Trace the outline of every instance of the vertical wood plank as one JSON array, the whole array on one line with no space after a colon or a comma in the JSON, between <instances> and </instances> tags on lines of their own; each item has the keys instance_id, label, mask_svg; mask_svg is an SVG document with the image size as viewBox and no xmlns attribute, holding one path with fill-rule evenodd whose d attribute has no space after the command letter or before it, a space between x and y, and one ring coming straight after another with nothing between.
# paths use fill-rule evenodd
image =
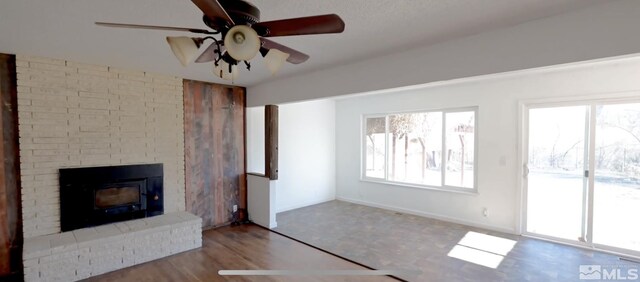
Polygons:
<instances>
[{"instance_id":1,"label":"vertical wood plank","mask_svg":"<svg viewBox=\"0 0 640 282\"><path fill-rule=\"evenodd\" d=\"M278 106L274 105L266 105L265 108L265 173L268 178L272 180L278 180Z\"/></svg>"},{"instance_id":2,"label":"vertical wood plank","mask_svg":"<svg viewBox=\"0 0 640 282\"><path fill-rule=\"evenodd\" d=\"M196 122L199 131L196 142L199 145L194 153L200 157L199 166L197 170L200 174L202 186L201 194L199 196L201 209L206 216L206 224L203 226L211 227L217 224L215 207L217 203L216 191L219 184L217 183L215 171L219 165L214 157L216 152L215 143L214 127L215 122L214 109L214 93L209 85L199 83L199 90L196 96L194 103L200 105L199 109L196 113Z\"/></svg>"},{"instance_id":3,"label":"vertical wood plank","mask_svg":"<svg viewBox=\"0 0 640 282\"><path fill-rule=\"evenodd\" d=\"M239 189L239 207L243 209L247 209L247 184L246 165L247 161L246 156L246 100L245 89L237 87L233 89L234 100L235 102L235 107L233 111L234 115L234 119L236 123L241 123L242 131L237 130L233 132L236 134L235 139L236 144L242 144L241 148L237 148L237 153L236 164L242 173L238 175L239 181L238 185L242 188ZM245 212L243 215L248 216ZM239 127L237 124L235 128Z\"/></svg>"},{"instance_id":4,"label":"vertical wood plank","mask_svg":"<svg viewBox=\"0 0 640 282\"><path fill-rule=\"evenodd\" d=\"M212 167L213 170L215 191L214 225L220 224L225 222L227 206L224 200L224 176L223 171L225 163L224 160L224 153L223 138L223 125L226 111L223 107L225 98L222 87L214 86L211 93L213 95L212 99L213 113L213 135L211 140L213 141L213 149L212 156L214 161Z\"/></svg>"},{"instance_id":5,"label":"vertical wood plank","mask_svg":"<svg viewBox=\"0 0 640 282\"><path fill-rule=\"evenodd\" d=\"M6 186L5 171L6 166L4 161L0 165L0 275L7 275L11 272L10 263L11 254L10 253L10 246L11 242L10 235L10 228L8 220L8 209L9 209L7 196L8 190ZM4 85L7 84L6 78L7 72L4 68L6 68L6 62L2 63L3 70L0 70L2 77L0 80L1 87L0 104L5 102L5 91L11 91ZM2 107L0 115L0 125L3 131L5 130L4 121L4 107ZM0 143L0 159L5 160L4 142Z\"/></svg>"},{"instance_id":6,"label":"vertical wood plank","mask_svg":"<svg viewBox=\"0 0 640 282\"><path fill-rule=\"evenodd\" d=\"M246 189L246 183L244 148L245 141L244 132L244 93L231 88L223 88L224 97L222 108L224 113L223 124L223 139L224 165L223 169L224 179L224 197L227 207L232 207L237 204L239 208L243 208L245 200L243 200ZM233 210L229 210L226 214L233 215Z\"/></svg>"},{"instance_id":7,"label":"vertical wood plank","mask_svg":"<svg viewBox=\"0 0 640 282\"><path fill-rule=\"evenodd\" d=\"M183 105L184 109L183 113L183 117L185 161L185 168L189 168L192 167L193 159L193 154L190 153L195 145L193 139L193 133L192 128L189 123L193 120L193 99L189 97L192 95L191 83L185 79L183 82ZM196 198L194 189L185 189L185 206L187 211L191 211L196 204L195 200ZM193 174L187 173L185 176L185 183L186 187L193 187L194 178Z\"/></svg>"},{"instance_id":8,"label":"vertical wood plank","mask_svg":"<svg viewBox=\"0 0 640 282\"><path fill-rule=\"evenodd\" d=\"M0 277L6 277L10 275L15 278L21 276L22 270L22 228L19 162L18 127L16 69L15 56L0 54L0 127L2 127L2 141L0 145L0 157L4 161L0 165Z\"/></svg>"},{"instance_id":9,"label":"vertical wood plank","mask_svg":"<svg viewBox=\"0 0 640 282\"><path fill-rule=\"evenodd\" d=\"M227 86L195 81L184 81L185 127L185 179L187 195L187 210L203 218L203 227L208 228L228 224L234 220L233 206L237 204L240 209L246 207L245 123L245 88Z\"/></svg>"}]
</instances>

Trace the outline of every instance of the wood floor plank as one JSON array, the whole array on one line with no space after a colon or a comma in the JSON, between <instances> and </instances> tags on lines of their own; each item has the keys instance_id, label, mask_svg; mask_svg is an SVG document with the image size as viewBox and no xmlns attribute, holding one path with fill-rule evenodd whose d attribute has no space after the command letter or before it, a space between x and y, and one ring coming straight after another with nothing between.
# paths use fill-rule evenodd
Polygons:
<instances>
[{"instance_id":1,"label":"wood floor plank","mask_svg":"<svg viewBox=\"0 0 640 282\"><path fill-rule=\"evenodd\" d=\"M389 277L361 276L219 276L218 270L303 270L307 269L318 270L365 270L365 268L253 225L243 225L234 227L225 227L209 230L203 232L203 248L186 252L158 260L90 278L85 281L237 281L396 281Z\"/></svg>"}]
</instances>

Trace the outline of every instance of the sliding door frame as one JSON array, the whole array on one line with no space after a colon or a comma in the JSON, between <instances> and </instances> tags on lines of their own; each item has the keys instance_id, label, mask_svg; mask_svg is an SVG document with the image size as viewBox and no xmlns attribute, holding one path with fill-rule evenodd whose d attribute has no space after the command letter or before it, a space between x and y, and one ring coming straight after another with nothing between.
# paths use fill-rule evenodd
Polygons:
<instances>
[{"instance_id":1,"label":"sliding door frame","mask_svg":"<svg viewBox=\"0 0 640 282\"><path fill-rule=\"evenodd\" d=\"M593 249L604 252L629 257L640 258L640 251L636 251L593 243L593 220L595 165L595 141L596 117L595 113L596 105L631 103L640 103L640 91L627 91L625 92L614 92L591 95L567 97L558 97L538 99L523 99L518 102L518 158L517 163L521 166L517 171L517 184L519 188L517 195L517 201L518 205L516 217L516 229L521 235L525 236L588 249ZM586 122L586 133L585 145L588 149L585 153L589 158L584 160L589 163L586 168L589 172L583 198L583 211L586 215L582 223L584 241L566 239L534 233L527 231L527 216L528 172L529 142L529 109L541 108L566 107L567 106L583 106L588 107Z\"/></svg>"}]
</instances>

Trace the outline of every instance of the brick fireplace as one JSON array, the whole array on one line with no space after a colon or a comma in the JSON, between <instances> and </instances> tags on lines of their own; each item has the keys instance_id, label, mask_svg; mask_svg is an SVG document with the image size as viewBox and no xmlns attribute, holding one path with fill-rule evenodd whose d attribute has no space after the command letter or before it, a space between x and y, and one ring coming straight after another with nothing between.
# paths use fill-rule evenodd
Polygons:
<instances>
[{"instance_id":1,"label":"brick fireplace","mask_svg":"<svg viewBox=\"0 0 640 282\"><path fill-rule=\"evenodd\" d=\"M17 55L17 69L20 157L21 165L24 238L60 233L59 169L64 168L162 163L164 172L164 205L165 213L185 210L183 107L182 79L139 71L124 70L111 67L81 64L63 60Z\"/></svg>"},{"instance_id":2,"label":"brick fireplace","mask_svg":"<svg viewBox=\"0 0 640 282\"><path fill-rule=\"evenodd\" d=\"M17 55L16 59L17 71L21 187L24 246L23 254L25 279L29 281L42 280L74 281L201 246L201 219L185 212L183 97L182 79L145 72L76 63L63 60ZM152 217L123 221L62 232L60 172L71 168L127 166L162 163L162 197L157 197L163 206L164 214ZM116 211L119 201L137 203L135 208L142 207L140 192L125 188L139 187L140 183L123 181L121 186L106 187L97 206L107 213ZM113 194L125 197L114 202Z\"/></svg>"}]
</instances>

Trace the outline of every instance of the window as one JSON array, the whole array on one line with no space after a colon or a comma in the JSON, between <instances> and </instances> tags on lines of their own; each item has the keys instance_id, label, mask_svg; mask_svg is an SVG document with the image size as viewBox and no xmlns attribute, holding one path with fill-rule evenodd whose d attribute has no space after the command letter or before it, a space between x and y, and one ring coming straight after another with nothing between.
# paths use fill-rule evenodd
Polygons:
<instances>
[{"instance_id":1,"label":"window","mask_svg":"<svg viewBox=\"0 0 640 282\"><path fill-rule=\"evenodd\" d=\"M380 178L384 178L385 172L385 153L386 147L385 143L386 129L386 118L384 117L368 118L366 128L366 170L365 174L367 177Z\"/></svg>"},{"instance_id":2,"label":"window","mask_svg":"<svg viewBox=\"0 0 640 282\"><path fill-rule=\"evenodd\" d=\"M391 182L421 186L443 188L468 191L475 189L475 173L476 109L465 109L393 114L373 116L368 116L364 118L365 125L364 142L363 178L369 180Z\"/></svg>"}]
</instances>

